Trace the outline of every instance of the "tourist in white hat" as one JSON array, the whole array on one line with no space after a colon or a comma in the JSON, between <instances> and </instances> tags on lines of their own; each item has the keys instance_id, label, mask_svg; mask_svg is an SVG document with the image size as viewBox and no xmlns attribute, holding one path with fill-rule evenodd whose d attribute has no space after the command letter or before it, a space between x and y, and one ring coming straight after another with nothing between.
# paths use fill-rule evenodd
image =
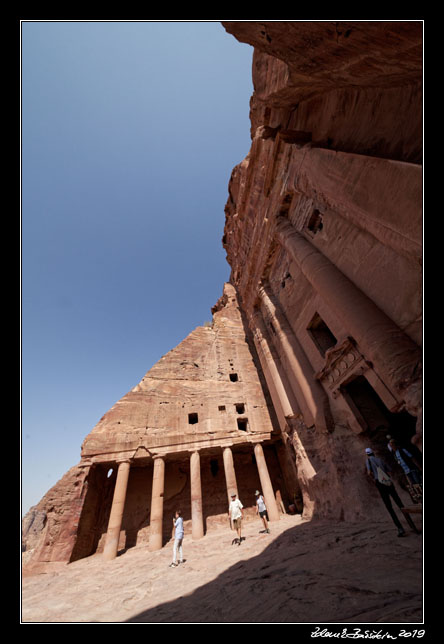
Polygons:
<instances>
[{"instance_id":1,"label":"tourist in white hat","mask_svg":"<svg viewBox=\"0 0 444 644\"><path fill-rule=\"evenodd\" d=\"M231 493L231 501L229 507L228 514L232 524L233 528L237 531L238 537L236 541L240 546L242 539L241 533L242 529L243 509L243 505L237 497L237 493Z\"/></svg>"}]
</instances>

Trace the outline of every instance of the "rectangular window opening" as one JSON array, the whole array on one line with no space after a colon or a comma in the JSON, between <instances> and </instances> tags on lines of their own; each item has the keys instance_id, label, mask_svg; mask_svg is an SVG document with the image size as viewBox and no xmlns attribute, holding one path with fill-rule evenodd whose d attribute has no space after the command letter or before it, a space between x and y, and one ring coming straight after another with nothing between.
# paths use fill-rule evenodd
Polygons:
<instances>
[{"instance_id":1,"label":"rectangular window opening","mask_svg":"<svg viewBox=\"0 0 444 644\"><path fill-rule=\"evenodd\" d=\"M198 414L196 413L189 413L188 416L188 423L190 424L194 424L198 423Z\"/></svg>"},{"instance_id":2,"label":"rectangular window opening","mask_svg":"<svg viewBox=\"0 0 444 644\"><path fill-rule=\"evenodd\" d=\"M238 403L234 406L236 407L236 412L239 414L244 414L245 412L245 407L244 403Z\"/></svg>"},{"instance_id":3,"label":"rectangular window opening","mask_svg":"<svg viewBox=\"0 0 444 644\"><path fill-rule=\"evenodd\" d=\"M237 382L238 380L238 374L236 373L230 373L229 377L231 382Z\"/></svg>"},{"instance_id":4,"label":"rectangular window opening","mask_svg":"<svg viewBox=\"0 0 444 644\"><path fill-rule=\"evenodd\" d=\"M237 421L238 429L242 431L248 431L248 419L246 418L239 419L241 418L237 419Z\"/></svg>"},{"instance_id":5,"label":"rectangular window opening","mask_svg":"<svg viewBox=\"0 0 444 644\"><path fill-rule=\"evenodd\" d=\"M226 409L225 405L219 405L218 408L219 411L222 412L226 411Z\"/></svg>"}]
</instances>

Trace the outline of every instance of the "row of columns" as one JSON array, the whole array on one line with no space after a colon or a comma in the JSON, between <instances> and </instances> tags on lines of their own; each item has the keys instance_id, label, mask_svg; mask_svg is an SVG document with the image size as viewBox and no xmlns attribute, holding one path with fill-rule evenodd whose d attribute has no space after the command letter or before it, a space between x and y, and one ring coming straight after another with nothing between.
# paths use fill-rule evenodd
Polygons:
<instances>
[{"instance_id":1,"label":"row of columns","mask_svg":"<svg viewBox=\"0 0 444 644\"><path fill-rule=\"evenodd\" d=\"M289 382L305 421L308 426L316 425L320 430L329 431L332 427L332 421L327 394L317 380L313 379L313 368L283 311L268 284L264 283L260 287L258 293L260 301L268 319L272 322L274 331L272 337L279 355L282 356L281 363L284 368Z\"/></svg>"},{"instance_id":2,"label":"row of columns","mask_svg":"<svg viewBox=\"0 0 444 644\"><path fill-rule=\"evenodd\" d=\"M285 374L281 373L278 368L279 360L273 346L269 343L267 330L262 315L258 309L253 309L252 317L253 338L263 371L273 402L276 411L280 420L283 433L285 433L285 429L286 419L299 415L301 412L299 405L288 385Z\"/></svg>"},{"instance_id":3,"label":"row of columns","mask_svg":"<svg viewBox=\"0 0 444 644\"><path fill-rule=\"evenodd\" d=\"M119 463L103 555L104 560L110 560L115 558L117 554L130 469L130 460L126 460ZM149 550L159 550L162 546L163 522L163 508L165 477L165 460L160 456L154 458L153 480L151 506ZM191 454L190 465L192 539L201 539L204 535L204 528L202 504L202 492L200 468L200 453L196 451ZM253 446L263 495L266 503L270 521L279 520L279 513L262 446L258 443ZM231 499L231 494L238 493L232 450L227 446L223 451L223 459L226 482L228 503Z\"/></svg>"},{"instance_id":4,"label":"row of columns","mask_svg":"<svg viewBox=\"0 0 444 644\"><path fill-rule=\"evenodd\" d=\"M293 428L292 420L302 415L300 407L289 384L289 380L279 358L277 351L270 340L270 335L266 327L263 316L259 309L255 308L252 313L253 337L263 371L280 425L284 442L287 442L287 433L290 423ZM303 498L304 512L307 516L313 511L313 502L307 490L307 482L315 476L316 472L307 456L297 431L293 431L291 441L297 453L297 479L301 494Z\"/></svg>"},{"instance_id":5,"label":"row of columns","mask_svg":"<svg viewBox=\"0 0 444 644\"><path fill-rule=\"evenodd\" d=\"M401 329L363 292L326 257L319 251L284 217L278 217L276 223L276 239L287 252L316 291L330 307L362 349L365 356L382 370L384 377L393 390L401 393L417 378L418 366L421 362L421 351L417 344ZM418 400L412 401L412 406L418 405Z\"/></svg>"}]
</instances>

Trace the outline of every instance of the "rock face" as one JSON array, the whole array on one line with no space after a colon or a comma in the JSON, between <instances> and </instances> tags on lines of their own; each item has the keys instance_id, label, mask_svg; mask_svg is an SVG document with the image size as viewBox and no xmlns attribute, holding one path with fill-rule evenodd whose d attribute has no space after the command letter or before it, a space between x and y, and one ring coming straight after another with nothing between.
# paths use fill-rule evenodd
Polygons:
<instances>
[{"instance_id":1,"label":"rock face","mask_svg":"<svg viewBox=\"0 0 444 644\"><path fill-rule=\"evenodd\" d=\"M268 408L261 382L261 376L254 363L239 309L235 289L228 283L220 302L213 308L214 318L212 326L198 327L177 347L164 356L145 376L140 383L110 409L84 441L82 448L82 457L115 460L125 453L137 458L143 454L176 453L183 448L187 450L210 448L214 442L226 439L231 443L243 442L246 437L253 439L269 438L273 429L272 407ZM238 418L245 418L246 428L239 435Z\"/></svg>"},{"instance_id":2,"label":"rock face","mask_svg":"<svg viewBox=\"0 0 444 644\"><path fill-rule=\"evenodd\" d=\"M403 443L421 445L421 282L422 199L421 132L422 27L420 23L273 23L223 22L224 27L237 38L254 46L253 69L254 93L251 100L252 146L247 158L234 169L230 181L223 241L232 270L231 278L255 342L283 434L287 434L294 447L305 507L310 504L318 513L343 508L346 516L360 514L359 504L346 493L352 489L363 500L367 499L358 482L363 449L368 444L388 456L386 434L395 435Z\"/></svg>"},{"instance_id":3,"label":"rock face","mask_svg":"<svg viewBox=\"0 0 444 644\"><path fill-rule=\"evenodd\" d=\"M251 133L253 138L259 126L298 132L299 144L308 136L311 142L334 150L417 163L422 160L422 22L223 22L225 29L239 40L254 46L253 67L254 93L251 104Z\"/></svg>"},{"instance_id":4,"label":"rock face","mask_svg":"<svg viewBox=\"0 0 444 644\"><path fill-rule=\"evenodd\" d=\"M283 447L278 423L248 329L244 324L234 287L226 283L223 295L213 309L213 324L196 329L178 346L162 358L139 383L107 412L83 442L80 462L29 512L24 521L24 547L29 566L36 562L71 561L103 550L115 490L119 463L131 462L117 547L123 549L149 541L152 528L155 468L155 460L162 460L165 469L160 524L160 545L171 537L171 519L176 509L181 509L186 528L192 530L193 497L190 455L199 454L200 496L198 488L197 496L205 532L222 522L226 525L229 492L235 490L242 496L247 517L254 514L255 490L264 487L256 462L258 445L262 446L268 472L273 482L278 501L288 508L300 495L294 463ZM233 482L228 480L227 459L232 463Z\"/></svg>"},{"instance_id":5,"label":"rock face","mask_svg":"<svg viewBox=\"0 0 444 644\"><path fill-rule=\"evenodd\" d=\"M225 519L229 494L235 488L245 502L247 519L254 511L254 490L263 489L276 512L302 512L304 519L319 517L351 521L384 513L373 485L366 479L364 447L371 446L389 461L386 435L390 434L420 457L421 439L421 348L422 310L421 290L422 192L421 138L422 23L224 22L225 30L253 46L253 94L250 107L252 143L248 156L232 170L223 241L232 273L213 312L213 325L197 328L148 372L141 382L110 409L83 442L80 464L72 469L24 519L24 546L30 566L41 562L72 561L111 547L110 531L114 530L114 551L144 542L161 544L171 533L171 515L179 507L197 538ZM399 485L406 487L402 471L393 463Z\"/></svg>"}]
</instances>

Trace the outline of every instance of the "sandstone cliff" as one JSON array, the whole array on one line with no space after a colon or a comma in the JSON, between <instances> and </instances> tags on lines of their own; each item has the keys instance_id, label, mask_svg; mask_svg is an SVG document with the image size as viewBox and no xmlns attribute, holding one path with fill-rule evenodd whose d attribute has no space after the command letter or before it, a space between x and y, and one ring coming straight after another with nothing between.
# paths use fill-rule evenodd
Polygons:
<instances>
[{"instance_id":1,"label":"sandstone cliff","mask_svg":"<svg viewBox=\"0 0 444 644\"><path fill-rule=\"evenodd\" d=\"M123 458L132 462L120 548L149 539L152 459L161 456L169 468L164 500L169 513L180 502L191 521L189 454L200 451L207 530L225 511L226 499L221 452L226 446L234 452L237 477L248 495L260 482L252 466L254 444L262 443L281 512L300 511L305 519L318 517L349 521L381 515L381 506L365 474L364 447L371 446L387 459L387 433L408 445L420 457L421 436L422 224L421 112L422 104L422 24L415 22L223 22L226 31L253 46L253 94L250 107L252 145L248 155L233 170L229 184L223 243L231 269L230 282L213 310L213 325L196 329L147 373L144 379L110 409L83 442L80 464L71 470L24 519L24 540L30 561L61 561L83 557L102 548L116 480L116 464ZM405 488L403 474L394 467L397 480Z\"/></svg>"},{"instance_id":2,"label":"sandstone cliff","mask_svg":"<svg viewBox=\"0 0 444 644\"><path fill-rule=\"evenodd\" d=\"M254 46L253 67L254 92L250 106L252 145L248 155L232 172L223 241L241 306L258 343L264 347L262 364L276 408L281 410L281 429L285 429L285 415L299 415L307 427L327 428L334 419L336 448L340 442L338 428L347 428L345 433L361 451L365 441L386 452L386 435L393 432L403 442L421 445L422 427L421 371L422 287L422 119L422 26L420 22L339 23L321 22L223 22L228 33Z\"/></svg>"},{"instance_id":3,"label":"sandstone cliff","mask_svg":"<svg viewBox=\"0 0 444 644\"><path fill-rule=\"evenodd\" d=\"M204 504L207 529L220 520L225 521L227 501L226 492L219 482L223 479L222 450L225 446L237 448L236 460L240 470L243 462L250 463L256 442L273 440L280 436L279 426L248 329L244 325L233 285L226 284L222 296L214 307L212 324L196 328L183 342L160 359L133 389L120 399L100 420L83 442L80 463L66 474L25 517L23 527L23 547L26 561L51 562L75 559L102 549L116 476L116 462L129 457L133 463L122 531L122 549L148 540L149 534L152 467L153 458L159 455L168 460L164 502L169 509L163 528L165 540L170 536L170 515L174 512L174 504L181 506L187 522L190 512L188 459L191 452L198 450L205 454L202 463L202 478L205 489ZM251 495L261 483L246 468L238 485ZM271 471L279 469L272 453L269 458ZM284 463L285 476L292 476L291 463ZM296 479L293 490L299 492Z\"/></svg>"}]
</instances>

